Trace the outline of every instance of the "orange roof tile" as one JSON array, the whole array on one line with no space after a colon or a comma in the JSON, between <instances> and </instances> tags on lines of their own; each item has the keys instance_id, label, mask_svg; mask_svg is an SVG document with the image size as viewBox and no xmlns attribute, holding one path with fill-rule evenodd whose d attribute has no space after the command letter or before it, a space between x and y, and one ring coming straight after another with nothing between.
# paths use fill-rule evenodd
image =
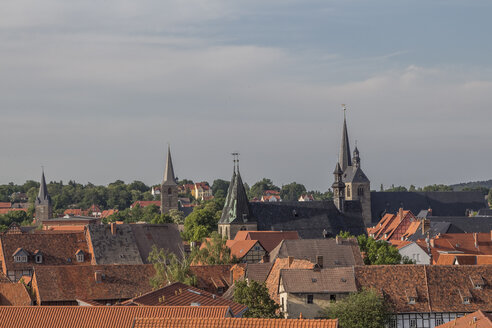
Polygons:
<instances>
[{"instance_id":1,"label":"orange roof tile","mask_svg":"<svg viewBox=\"0 0 492 328\"><path fill-rule=\"evenodd\" d=\"M25 287L23 283L0 283L0 305L19 306L28 306L32 304L31 298L28 292Z\"/></svg>"},{"instance_id":2,"label":"orange roof tile","mask_svg":"<svg viewBox=\"0 0 492 328\"><path fill-rule=\"evenodd\" d=\"M297 231L239 231L235 236L234 240L258 240L267 252L271 252L282 240L300 239Z\"/></svg>"},{"instance_id":3,"label":"orange roof tile","mask_svg":"<svg viewBox=\"0 0 492 328\"><path fill-rule=\"evenodd\" d=\"M412 244L412 242L410 241L393 240L392 240L389 240L389 243L396 247L397 249L401 249L401 248L410 244Z\"/></svg>"},{"instance_id":4,"label":"orange roof tile","mask_svg":"<svg viewBox=\"0 0 492 328\"><path fill-rule=\"evenodd\" d=\"M204 328L262 328L267 327L284 328L338 328L338 319L274 319L252 318L222 318L192 319L174 318L170 319L158 318L136 318L134 322L134 328L193 328L197 327Z\"/></svg>"},{"instance_id":5,"label":"orange roof tile","mask_svg":"<svg viewBox=\"0 0 492 328\"><path fill-rule=\"evenodd\" d=\"M255 245L259 242L256 240L228 240L225 245L231 249L231 256L237 256L235 257L239 259L243 258Z\"/></svg>"},{"instance_id":6,"label":"orange roof tile","mask_svg":"<svg viewBox=\"0 0 492 328\"><path fill-rule=\"evenodd\" d=\"M25 208L0 208L0 214L6 214L10 212L17 211L22 211L27 212L27 209Z\"/></svg>"},{"instance_id":7,"label":"orange roof tile","mask_svg":"<svg viewBox=\"0 0 492 328\"><path fill-rule=\"evenodd\" d=\"M134 298L123 303L125 305L152 305L183 306L188 306L192 304L196 304L208 306L229 306L234 316L241 315L247 308L246 306L221 297L200 289L177 282L156 290L155 290Z\"/></svg>"},{"instance_id":8,"label":"orange roof tile","mask_svg":"<svg viewBox=\"0 0 492 328\"><path fill-rule=\"evenodd\" d=\"M108 210L103 210L101 213L101 218L105 218L118 212L118 210L116 209L112 209Z\"/></svg>"},{"instance_id":9,"label":"orange roof tile","mask_svg":"<svg viewBox=\"0 0 492 328\"><path fill-rule=\"evenodd\" d=\"M484 313L480 310L469 314L462 317L435 327L438 328L471 328L469 327L476 328L492 328L492 315Z\"/></svg>"},{"instance_id":10,"label":"orange roof tile","mask_svg":"<svg viewBox=\"0 0 492 328\"><path fill-rule=\"evenodd\" d=\"M228 315L229 307L187 306L131 306L127 307L123 306L31 306L27 307L9 306L0 306L0 328L22 328L26 327L37 328L53 327L60 328L78 327L79 328L111 328L115 327L130 328L137 317L182 318L188 318L184 320L192 318L223 318Z\"/></svg>"},{"instance_id":11,"label":"orange roof tile","mask_svg":"<svg viewBox=\"0 0 492 328\"><path fill-rule=\"evenodd\" d=\"M213 293L217 293L217 288L223 288L223 293L228 288L231 283L230 280L231 273L230 272L232 265L228 264L229 265L209 265L191 266L190 268L193 273L197 279L197 287L206 291Z\"/></svg>"},{"instance_id":12,"label":"orange roof tile","mask_svg":"<svg viewBox=\"0 0 492 328\"><path fill-rule=\"evenodd\" d=\"M11 206L12 206L10 202L0 202L0 208L2 209L7 208L11 208Z\"/></svg>"}]
</instances>

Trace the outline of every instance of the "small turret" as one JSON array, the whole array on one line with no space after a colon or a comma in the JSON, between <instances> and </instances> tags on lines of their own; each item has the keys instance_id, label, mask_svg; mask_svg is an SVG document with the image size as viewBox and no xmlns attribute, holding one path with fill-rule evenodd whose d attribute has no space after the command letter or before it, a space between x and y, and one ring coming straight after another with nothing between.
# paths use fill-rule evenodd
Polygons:
<instances>
[{"instance_id":1,"label":"small turret","mask_svg":"<svg viewBox=\"0 0 492 328\"><path fill-rule=\"evenodd\" d=\"M354 166L358 168L359 166L360 168L360 159L359 152L357 146L356 146L353 153L353 160Z\"/></svg>"},{"instance_id":2,"label":"small turret","mask_svg":"<svg viewBox=\"0 0 492 328\"><path fill-rule=\"evenodd\" d=\"M342 176L343 172L339 163L337 163L335 169L333 173L335 177L335 181L332 186L333 191L334 195L333 196L334 202L339 211L342 212L344 211L345 188L345 185L342 180Z\"/></svg>"}]
</instances>

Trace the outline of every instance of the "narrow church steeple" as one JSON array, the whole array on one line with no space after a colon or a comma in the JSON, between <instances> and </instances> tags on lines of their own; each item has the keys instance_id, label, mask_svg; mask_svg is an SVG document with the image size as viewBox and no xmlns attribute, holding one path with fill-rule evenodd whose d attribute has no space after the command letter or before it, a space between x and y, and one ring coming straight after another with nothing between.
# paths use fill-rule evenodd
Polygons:
<instances>
[{"instance_id":1,"label":"narrow church steeple","mask_svg":"<svg viewBox=\"0 0 492 328\"><path fill-rule=\"evenodd\" d=\"M49 195L47 186L44 173L44 167L42 173L38 195L35 201L35 212L36 220L42 221L50 219L52 215L52 207L51 198Z\"/></svg>"},{"instance_id":2,"label":"narrow church steeple","mask_svg":"<svg viewBox=\"0 0 492 328\"><path fill-rule=\"evenodd\" d=\"M351 158L350 146L349 141L346 120L346 107L347 106L343 105L344 115L344 120L342 132L342 137L339 155L339 162L341 169L344 173L347 167L352 165Z\"/></svg>"},{"instance_id":3,"label":"narrow church steeple","mask_svg":"<svg viewBox=\"0 0 492 328\"><path fill-rule=\"evenodd\" d=\"M251 214L248 197L239 171L239 164L238 153L233 153L234 159L234 166L233 175L229 186L225 204L223 209L221 218L219 221L219 233L224 236L230 239L234 238L238 230L256 230L257 225Z\"/></svg>"},{"instance_id":4,"label":"narrow church steeple","mask_svg":"<svg viewBox=\"0 0 492 328\"><path fill-rule=\"evenodd\" d=\"M178 210L178 186L175 177L171 156L170 147L168 144L167 158L163 181L161 185L161 213L168 213L172 209Z\"/></svg>"},{"instance_id":5,"label":"narrow church steeple","mask_svg":"<svg viewBox=\"0 0 492 328\"><path fill-rule=\"evenodd\" d=\"M333 173L335 177L335 181L332 186L333 192L333 199L336 206L340 212L344 212L345 190L345 184L342 180L342 176L343 172L339 163L337 163L335 169Z\"/></svg>"}]
</instances>

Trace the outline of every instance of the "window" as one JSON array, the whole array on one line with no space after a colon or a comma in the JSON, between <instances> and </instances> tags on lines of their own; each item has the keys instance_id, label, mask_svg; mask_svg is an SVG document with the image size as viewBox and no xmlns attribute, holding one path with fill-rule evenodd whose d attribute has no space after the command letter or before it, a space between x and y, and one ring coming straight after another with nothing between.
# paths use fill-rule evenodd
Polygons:
<instances>
[{"instance_id":1,"label":"window","mask_svg":"<svg viewBox=\"0 0 492 328\"><path fill-rule=\"evenodd\" d=\"M255 246L254 249L256 251L260 251L261 249L261 247L259 246Z\"/></svg>"},{"instance_id":2,"label":"window","mask_svg":"<svg viewBox=\"0 0 492 328\"><path fill-rule=\"evenodd\" d=\"M347 186L346 195L346 197L350 197L350 186Z\"/></svg>"},{"instance_id":3,"label":"window","mask_svg":"<svg viewBox=\"0 0 492 328\"><path fill-rule=\"evenodd\" d=\"M306 299L307 304L313 304L314 298L314 296L312 295L307 295L307 301Z\"/></svg>"},{"instance_id":4,"label":"window","mask_svg":"<svg viewBox=\"0 0 492 328\"><path fill-rule=\"evenodd\" d=\"M415 297L409 297L409 304L415 304L416 302L416 301Z\"/></svg>"},{"instance_id":5,"label":"window","mask_svg":"<svg viewBox=\"0 0 492 328\"><path fill-rule=\"evenodd\" d=\"M330 302L336 302L336 294L331 294L330 297Z\"/></svg>"},{"instance_id":6,"label":"window","mask_svg":"<svg viewBox=\"0 0 492 328\"><path fill-rule=\"evenodd\" d=\"M14 256L14 262L27 262L27 256Z\"/></svg>"},{"instance_id":7,"label":"window","mask_svg":"<svg viewBox=\"0 0 492 328\"><path fill-rule=\"evenodd\" d=\"M172 189L170 188L168 188L168 195L171 195L172 193Z\"/></svg>"},{"instance_id":8,"label":"window","mask_svg":"<svg viewBox=\"0 0 492 328\"><path fill-rule=\"evenodd\" d=\"M409 327L412 328L417 328L417 319L410 319L410 323Z\"/></svg>"},{"instance_id":9,"label":"window","mask_svg":"<svg viewBox=\"0 0 492 328\"><path fill-rule=\"evenodd\" d=\"M471 300L471 298L466 296L464 297L463 298L463 304L470 304Z\"/></svg>"},{"instance_id":10,"label":"window","mask_svg":"<svg viewBox=\"0 0 492 328\"><path fill-rule=\"evenodd\" d=\"M436 315L435 323L435 327L436 326L444 324L444 321L442 315L438 316L440 315Z\"/></svg>"},{"instance_id":11,"label":"window","mask_svg":"<svg viewBox=\"0 0 492 328\"><path fill-rule=\"evenodd\" d=\"M42 255L36 255L35 258L35 262L38 263L42 263Z\"/></svg>"},{"instance_id":12,"label":"window","mask_svg":"<svg viewBox=\"0 0 492 328\"><path fill-rule=\"evenodd\" d=\"M82 252L78 252L80 253L77 253L76 258L77 262L84 262L84 254Z\"/></svg>"},{"instance_id":13,"label":"window","mask_svg":"<svg viewBox=\"0 0 492 328\"><path fill-rule=\"evenodd\" d=\"M364 188L363 186L359 186L357 192L358 196L363 196L364 194Z\"/></svg>"},{"instance_id":14,"label":"window","mask_svg":"<svg viewBox=\"0 0 492 328\"><path fill-rule=\"evenodd\" d=\"M397 324L397 320L393 318L392 317L389 321L389 328L398 328Z\"/></svg>"}]
</instances>

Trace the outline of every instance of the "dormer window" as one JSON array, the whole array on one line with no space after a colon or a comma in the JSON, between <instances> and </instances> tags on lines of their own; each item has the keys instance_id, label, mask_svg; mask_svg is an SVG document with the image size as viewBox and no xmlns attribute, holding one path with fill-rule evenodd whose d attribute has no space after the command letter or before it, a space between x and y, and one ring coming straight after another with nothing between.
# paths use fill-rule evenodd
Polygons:
<instances>
[{"instance_id":1,"label":"dormer window","mask_svg":"<svg viewBox=\"0 0 492 328\"><path fill-rule=\"evenodd\" d=\"M485 282L482 276L480 275L476 275L478 276L470 276L470 279L475 290L476 289L483 289Z\"/></svg>"},{"instance_id":2,"label":"dormer window","mask_svg":"<svg viewBox=\"0 0 492 328\"><path fill-rule=\"evenodd\" d=\"M27 256L22 256L23 255L19 256L14 256L14 262L22 262L20 263L25 262L23 263L27 262Z\"/></svg>"},{"instance_id":3,"label":"dormer window","mask_svg":"<svg viewBox=\"0 0 492 328\"><path fill-rule=\"evenodd\" d=\"M13 256L14 258L14 262L19 263L26 263L28 260L28 255L29 255L26 251L21 248L19 248L14 252Z\"/></svg>"},{"instance_id":4,"label":"dormer window","mask_svg":"<svg viewBox=\"0 0 492 328\"><path fill-rule=\"evenodd\" d=\"M405 290L405 291L407 298L408 304L416 304L417 298L417 291L415 287L413 287Z\"/></svg>"},{"instance_id":5,"label":"dormer window","mask_svg":"<svg viewBox=\"0 0 492 328\"><path fill-rule=\"evenodd\" d=\"M471 302L471 297L466 296L464 297L463 298L463 304L470 304Z\"/></svg>"},{"instance_id":6,"label":"dormer window","mask_svg":"<svg viewBox=\"0 0 492 328\"><path fill-rule=\"evenodd\" d=\"M38 265L39 264L43 262L43 258L41 254L37 254L39 255L35 255L35 261Z\"/></svg>"},{"instance_id":7,"label":"dormer window","mask_svg":"<svg viewBox=\"0 0 492 328\"><path fill-rule=\"evenodd\" d=\"M416 299L413 297L409 297L408 303L411 304L415 304L416 303Z\"/></svg>"},{"instance_id":8,"label":"dormer window","mask_svg":"<svg viewBox=\"0 0 492 328\"><path fill-rule=\"evenodd\" d=\"M76 253L76 258L77 262L84 262L84 253L80 250L79 249Z\"/></svg>"},{"instance_id":9,"label":"dormer window","mask_svg":"<svg viewBox=\"0 0 492 328\"><path fill-rule=\"evenodd\" d=\"M470 304L472 300L472 295L468 289L463 289L465 290L459 290L459 293L461 297L463 304Z\"/></svg>"}]
</instances>

